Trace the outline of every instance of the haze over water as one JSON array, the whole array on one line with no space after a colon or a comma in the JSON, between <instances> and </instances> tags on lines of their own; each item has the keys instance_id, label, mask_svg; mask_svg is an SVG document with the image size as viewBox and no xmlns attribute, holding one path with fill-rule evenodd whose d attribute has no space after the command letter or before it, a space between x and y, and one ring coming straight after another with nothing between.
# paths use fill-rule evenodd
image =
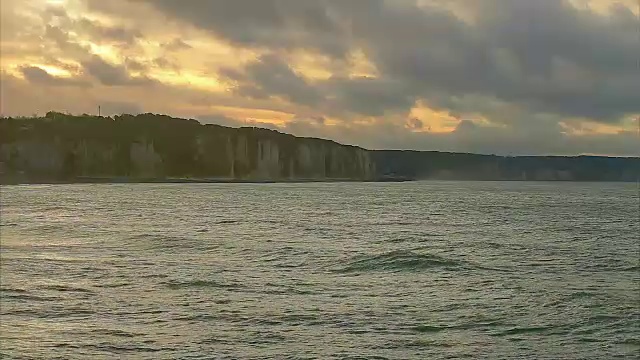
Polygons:
<instances>
[{"instance_id":1,"label":"haze over water","mask_svg":"<svg viewBox=\"0 0 640 360\"><path fill-rule=\"evenodd\" d=\"M411 182L401 183L209 184L119 184L3 186L2 190L1 241L0 355L7 359L55 358L218 359L343 358L407 359L484 358L590 359L635 358L640 355L639 201L637 184L492 182Z\"/></svg>"}]
</instances>

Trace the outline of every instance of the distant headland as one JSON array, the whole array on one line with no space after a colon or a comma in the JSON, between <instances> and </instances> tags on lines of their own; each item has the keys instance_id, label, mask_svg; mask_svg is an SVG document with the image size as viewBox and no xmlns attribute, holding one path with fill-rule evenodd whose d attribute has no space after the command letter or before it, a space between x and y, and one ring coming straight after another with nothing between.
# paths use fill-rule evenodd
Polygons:
<instances>
[{"instance_id":1,"label":"distant headland","mask_svg":"<svg viewBox=\"0 0 640 360\"><path fill-rule=\"evenodd\" d=\"M165 115L147 114L106 117L85 115L77 116L49 111L44 117L0 118L0 182L4 184L29 183L134 182L294 182L317 181L401 181L426 179L465 180L592 181L636 181L640 175L640 158L589 156L503 156L427 151L372 150L340 144L329 140L299 137L266 129L250 127L234 128L208 124L204 125L195 120L173 118Z\"/></svg>"}]
</instances>

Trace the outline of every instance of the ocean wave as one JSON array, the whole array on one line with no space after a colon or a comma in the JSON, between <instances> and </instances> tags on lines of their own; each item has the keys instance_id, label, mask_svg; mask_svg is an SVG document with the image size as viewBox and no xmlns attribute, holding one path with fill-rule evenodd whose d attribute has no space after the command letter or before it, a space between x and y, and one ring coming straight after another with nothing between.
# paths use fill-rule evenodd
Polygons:
<instances>
[{"instance_id":1,"label":"ocean wave","mask_svg":"<svg viewBox=\"0 0 640 360\"><path fill-rule=\"evenodd\" d=\"M270 263L277 268L298 268L307 265L306 258L310 252L304 249L287 246L275 250L266 254L259 258L260 262Z\"/></svg>"},{"instance_id":2,"label":"ocean wave","mask_svg":"<svg viewBox=\"0 0 640 360\"><path fill-rule=\"evenodd\" d=\"M419 222L411 221L377 221L379 222L374 222L369 224L369 225L376 226L401 226L416 225L420 225L420 223Z\"/></svg>"},{"instance_id":3,"label":"ocean wave","mask_svg":"<svg viewBox=\"0 0 640 360\"><path fill-rule=\"evenodd\" d=\"M140 346L131 344L123 344L117 345L106 342L102 342L104 343L96 344L84 345L83 347L87 348L106 352L110 354L136 353L145 352L157 352L170 349Z\"/></svg>"},{"instance_id":4,"label":"ocean wave","mask_svg":"<svg viewBox=\"0 0 640 360\"><path fill-rule=\"evenodd\" d=\"M96 285L96 287L105 288L117 288L127 286L129 286L133 284L129 282L121 282L119 283L109 283Z\"/></svg>"},{"instance_id":5,"label":"ocean wave","mask_svg":"<svg viewBox=\"0 0 640 360\"><path fill-rule=\"evenodd\" d=\"M590 343L596 343L601 341L601 339L595 338L581 337L577 339L579 342Z\"/></svg>"},{"instance_id":6,"label":"ocean wave","mask_svg":"<svg viewBox=\"0 0 640 360\"><path fill-rule=\"evenodd\" d=\"M620 271L627 272L638 272L636 271L640 270L640 266L636 265L635 266L631 266L625 267L621 269L620 270Z\"/></svg>"},{"instance_id":7,"label":"ocean wave","mask_svg":"<svg viewBox=\"0 0 640 360\"><path fill-rule=\"evenodd\" d=\"M240 220L221 220L214 223L215 224L235 224L240 222Z\"/></svg>"},{"instance_id":8,"label":"ocean wave","mask_svg":"<svg viewBox=\"0 0 640 360\"><path fill-rule=\"evenodd\" d=\"M153 308L148 308L150 309L131 311L123 311L115 312L112 314L118 316L139 315L153 315L162 314L167 312L166 310Z\"/></svg>"},{"instance_id":9,"label":"ocean wave","mask_svg":"<svg viewBox=\"0 0 640 360\"><path fill-rule=\"evenodd\" d=\"M290 246L284 246L276 249L262 256L262 261L270 262L271 261L275 261L288 258L292 256L308 255L310 251L303 248L299 248Z\"/></svg>"},{"instance_id":10,"label":"ocean wave","mask_svg":"<svg viewBox=\"0 0 640 360\"><path fill-rule=\"evenodd\" d=\"M420 325L415 327L412 329L416 332L423 333L430 333L439 332L447 330L451 329L450 328L446 326L442 326L424 325Z\"/></svg>"},{"instance_id":11,"label":"ocean wave","mask_svg":"<svg viewBox=\"0 0 640 360\"><path fill-rule=\"evenodd\" d=\"M338 273L347 273L377 271L390 271L394 272L423 270L433 268L458 269L468 267L468 265L463 262L431 254L421 254L411 251L401 250L397 250L375 255L355 258L351 261L347 261L345 265L331 271Z\"/></svg>"},{"instance_id":12,"label":"ocean wave","mask_svg":"<svg viewBox=\"0 0 640 360\"><path fill-rule=\"evenodd\" d=\"M220 317L216 315L210 314L187 314L189 315L184 315L176 317L175 317L171 320L182 321L194 322L196 321L209 322L217 320L219 320Z\"/></svg>"},{"instance_id":13,"label":"ocean wave","mask_svg":"<svg viewBox=\"0 0 640 360\"><path fill-rule=\"evenodd\" d=\"M52 301L59 300L59 297L45 297L32 294L28 291L24 289L18 288L10 288L4 287L0 289L0 299L3 301L17 300L30 301Z\"/></svg>"},{"instance_id":14,"label":"ocean wave","mask_svg":"<svg viewBox=\"0 0 640 360\"><path fill-rule=\"evenodd\" d=\"M121 330L115 329L111 329L101 328L99 329L95 329L90 331L89 333L93 335L103 335L128 338L139 336L140 334L133 333Z\"/></svg>"},{"instance_id":15,"label":"ocean wave","mask_svg":"<svg viewBox=\"0 0 640 360\"><path fill-rule=\"evenodd\" d=\"M151 274L147 274L139 275L140 278L165 278L169 277L169 276L165 274L153 273Z\"/></svg>"},{"instance_id":16,"label":"ocean wave","mask_svg":"<svg viewBox=\"0 0 640 360\"><path fill-rule=\"evenodd\" d=\"M640 339L636 338L626 338L624 339L616 342L617 344L628 345L640 346Z\"/></svg>"},{"instance_id":17,"label":"ocean wave","mask_svg":"<svg viewBox=\"0 0 640 360\"><path fill-rule=\"evenodd\" d=\"M15 300L28 302L33 301L57 301L61 299L57 297L47 297L18 293L20 294L3 294L0 297L2 301L6 301Z\"/></svg>"},{"instance_id":18,"label":"ocean wave","mask_svg":"<svg viewBox=\"0 0 640 360\"><path fill-rule=\"evenodd\" d=\"M68 208L64 206L52 206L50 207L49 207L42 209L43 212L52 211L54 211L67 210Z\"/></svg>"},{"instance_id":19,"label":"ocean wave","mask_svg":"<svg viewBox=\"0 0 640 360\"><path fill-rule=\"evenodd\" d=\"M74 292L87 293L91 294L95 293L93 290L85 288L68 286L66 285L62 285L56 284L54 285L46 285L42 287L43 289L56 291L63 292Z\"/></svg>"},{"instance_id":20,"label":"ocean wave","mask_svg":"<svg viewBox=\"0 0 640 360\"><path fill-rule=\"evenodd\" d=\"M462 330L485 329L493 328L503 326L503 322L496 320L493 321L478 321L466 323L445 325L430 325L422 324L414 326L410 328L413 332L424 333L432 333L451 330Z\"/></svg>"},{"instance_id":21,"label":"ocean wave","mask_svg":"<svg viewBox=\"0 0 640 360\"><path fill-rule=\"evenodd\" d=\"M185 242L191 241L188 237L154 234L146 233L135 235L130 237L129 240L148 242L150 242L150 248L155 249L163 249L179 247L184 246Z\"/></svg>"},{"instance_id":22,"label":"ocean wave","mask_svg":"<svg viewBox=\"0 0 640 360\"><path fill-rule=\"evenodd\" d=\"M229 283L221 282L213 280L192 280L188 281L172 281L162 282L161 284L171 289L203 288L214 288L235 289L242 288L242 285L234 283Z\"/></svg>"},{"instance_id":23,"label":"ocean wave","mask_svg":"<svg viewBox=\"0 0 640 360\"><path fill-rule=\"evenodd\" d=\"M341 354L340 358L346 360L388 360L389 358L383 356L373 355L368 356L358 355L346 355L348 354L343 355Z\"/></svg>"},{"instance_id":24,"label":"ocean wave","mask_svg":"<svg viewBox=\"0 0 640 360\"><path fill-rule=\"evenodd\" d=\"M496 333L490 335L500 337L514 335L529 334L546 332L552 329L554 327L544 326L530 326L526 327L515 327Z\"/></svg>"},{"instance_id":25,"label":"ocean wave","mask_svg":"<svg viewBox=\"0 0 640 360\"><path fill-rule=\"evenodd\" d=\"M434 233L421 233L416 235L409 235L401 236L385 239L380 242L385 243L404 243L402 242L411 243L415 243L428 242L433 241L433 238L437 238L445 236L444 234Z\"/></svg>"},{"instance_id":26,"label":"ocean wave","mask_svg":"<svg viewBox=\"0 0 640 360\"><path fill-rule=\"evenodd\" d=\"M231 339L226 339L218 337L210 337L201 340L197 342L198 344L203 345L226 345L235 344L235 340Z\"/></svg>"},{"instance_id":27,"label":"ocean wave","mask_svg":"<svg viewBox=\"0 0 640 360\"><path fill-rule=\"evenodd\" d=\"M24 289L18 288L4 287L0 287L0 292L6 292L23 293L27 293L28 291Z\"/></svg>"},{"instance_id":28,"label":"ocean wave","mask_svg":"<svg viewBox=\"0 0 640 360\"><path fill-rule=\"evenodd\" d=\"M53 306L37 308L23 308L4 312L3 315L11 315L22 316L40 319L52 319L73 318L78 320L83 319L88 319L95 316L96 312L90 308L80 307L68 307L63 309Z\"/></svg>"}]
</instances>

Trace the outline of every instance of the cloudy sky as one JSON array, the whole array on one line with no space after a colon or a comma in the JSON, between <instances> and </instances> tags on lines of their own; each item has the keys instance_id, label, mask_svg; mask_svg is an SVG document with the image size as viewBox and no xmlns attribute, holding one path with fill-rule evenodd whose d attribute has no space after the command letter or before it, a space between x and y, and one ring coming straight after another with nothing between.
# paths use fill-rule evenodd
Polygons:
<instances>
[{"instance_id":1,"label":"cloudy sky","mask_svg":"<svg viewBox=\"0 0 640 360\"><path fill-rule=\"evenodd\" d=\"M0 0L1 111L3 116L42 114L49 110L95 114L99 104L104 115L151 112L234 126L253 125L273 128L298 135L322 137L370 148L435 150L506 154L581 154L640 155L637 119L640 115L640 24L637 0L295 0Z\"/></svg>"}]
</instances>

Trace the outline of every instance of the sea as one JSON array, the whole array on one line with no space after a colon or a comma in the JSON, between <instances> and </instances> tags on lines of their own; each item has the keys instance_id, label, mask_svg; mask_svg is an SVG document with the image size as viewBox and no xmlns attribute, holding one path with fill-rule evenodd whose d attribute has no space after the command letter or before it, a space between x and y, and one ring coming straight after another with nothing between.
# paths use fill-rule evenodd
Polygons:
<instances>
[{"instance_id":1,"label":"sea","mask_svg":"<svg viewBox=\"0 0 640 360\"><path fill-rule=\"evenodd\" d=\"M7 359L640 359L640 201L637 183L497 182L418 181L398 183L134 184L17 185L0 188L0 358Z\"/></svg>"}]
</instances>

